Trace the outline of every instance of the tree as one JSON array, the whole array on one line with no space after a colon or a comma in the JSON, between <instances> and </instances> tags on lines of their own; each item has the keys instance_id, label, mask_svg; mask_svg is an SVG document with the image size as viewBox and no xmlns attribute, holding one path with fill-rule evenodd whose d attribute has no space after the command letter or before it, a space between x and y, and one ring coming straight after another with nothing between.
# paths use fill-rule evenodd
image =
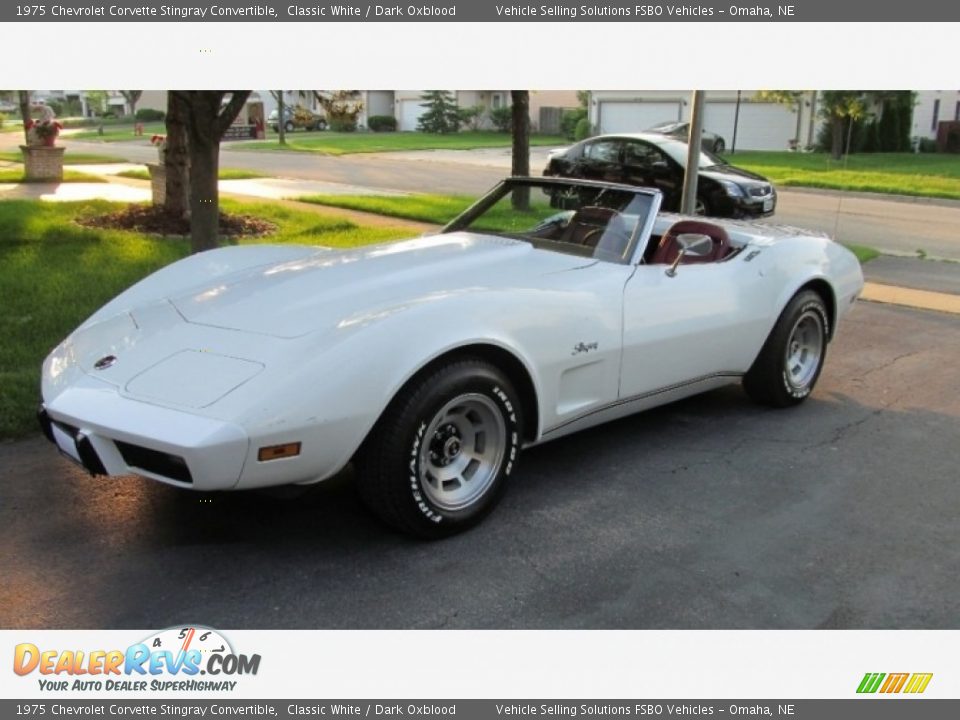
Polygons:
<instances>
[{"instance_id":1,"label":"tree","mask_svg":"<svg viewBox=\"0 0 960 720\"><path fill-rule=\"evenodd\" d=\"M165 211L176 217L187 217L189 213L189 195L188 191L189 161L187 133L187 108L180 93L168 92L167 99L167 110L165 119L166 139L163 162L165 167Z\"/></svg>"},{"instance_id":2,"label":"tree","mask_svg":"<svg viewBox=\"0 0 960 720\"><path fill-rule=\"evenodd\" d=\"M185 112L189 155L191 249L194 253L218 247L219 209L218 180L220 143L224 134L242 109L251 91L231 91L216 90L212 91L170 91L182 101Z\"/></svg>"},{"instance_id":3,"label":"tree","mask_svg":"<svg viewBox=\"0 0 960 720\"><path fill-rule=\"evenodd\" d=\"M121 94L130 107L130 114L134 116L136 115L136 105L142 94L143 90L119 90Z\"/></svg>"},{"instance_id":4,"label":"tree","mask_svg":"<svg viewBox=\"0 0 960 720\"><path fill-rule=\"evenodd\" d=\"M278 141L280 145L286 145L285 112L285 101L283 89L276 91L270 91L272 95L277 102L277 106L278 118L277 123Z\"/></svg>"},{"instance_id":5,"label":"tree","mask_svg":"<svg viewBox=\"0 0 960 720\"><path fill-rule=\"evenodd\" d=\"M21 115L23 126L24 140L25 144L29 144L29 133L28 126L31 119L31 105L30 101L31 95L31 91L27 90L20 90L18 93L18 103Z\"/></svg>"},{"instance_id":6,"label":"tree","mask_svg":"<svg viewBox=\"0 0 960 720\"><path fill-rule=\"evenodd\" d=\"M516 176L529 176L530 172L529 153L530 146L529 141L530 130L529 111L529 91L519 91L513 90L511 94L512 126L512 160L511 175ZM519 210L529 210L529 188L523 187L514 191L512 198L513 207Z\"/></svg>"},{"instance_id":7,"label":"tree","mask_svg":"<svg viewBox=\"0 0 960 720\"><path fill-rule=\"evenodd\" d=\"M101 90L88 90L83 93L86 99L88 109L95 116L103 115L107 111L108 92Z\"/></svg>"},{"instance_id":8,"label":"tree","mask_svg":"<svg viewBox=\"0 0 960 720\"><path fill-rule=\"evenodd\" d=\"M820 113L827 123L831 137L831 143L830 148L833 159L838 160L842 157L844 150L844 136L845 134L848 153L855 121L862 119L866 113L867 98L865 92L860 90L847 90L845 91L823 91L820 95Z\"/></svg>"},{"instance_id":9,"label":"tree","mask_svg":"<svg viewBox=\"0 0 960 720\"><path fill-rule=\"evenodd\" d=\"M329 128L334 131L345 132L355 131L357 127L357 120L363 109L363 103L359 100L360 94L357 90L341 90L332 92L314 91L314 96L325 112Z\"/></svg>"},{"instance_id":10,"label":"tree","mask_svg":"<svg viewBox=\"0 0 960 720\"><path fill-rule=\"evenodd\" d=\"M456 100L453 94L447 91L439 90L432 90L426 92L421 98L427 109L419 118L417 126L418 131L423 132L444 134L455 132L459 129L460 116Z\"/></svg>"}]
</instances>

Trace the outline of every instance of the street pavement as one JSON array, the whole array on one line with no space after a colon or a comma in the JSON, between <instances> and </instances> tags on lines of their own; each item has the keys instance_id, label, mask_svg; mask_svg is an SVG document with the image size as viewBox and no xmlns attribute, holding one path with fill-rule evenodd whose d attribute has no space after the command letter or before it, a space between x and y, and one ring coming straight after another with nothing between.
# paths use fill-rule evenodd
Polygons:
<instances>
[{"instance_id":1,"label":"street pavement","mask_svg":"<svg viewBox=\"0 0 960 720\"><path fill-rule=\"evenodd\" d=\"M160 628L188 622L228 628L955 628L960 614L960 546L956 543L960 422L960 317L860 302L840 328L817 389L805 405L780 411L757 408L734 386L593 429L525 452L504 501L480 527L447 541L423 544L392 533L370 518L355 498L349 472L291 497L257 492L199 495L138 478L91 478L64 460L41 437L0 444L0 545L3 549L0 620L2 628Z\"/></svg>"}]
</instances>

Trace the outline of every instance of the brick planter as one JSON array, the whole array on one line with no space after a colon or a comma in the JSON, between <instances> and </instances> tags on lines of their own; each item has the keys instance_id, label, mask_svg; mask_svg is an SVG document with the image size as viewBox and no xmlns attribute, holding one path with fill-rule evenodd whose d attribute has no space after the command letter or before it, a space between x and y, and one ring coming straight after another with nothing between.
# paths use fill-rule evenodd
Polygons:
<instances>
[{"instance_id":1,"label":"brick planter","mask_svg":"<svg viewBox=\"0 0 960 720\"><path fill-rule=\"evenodd\" d=\"M150 175L152 202L155 205L161 205L165 204L166 194L166 165L157 163L147 163L147 167ZM184 207L189 207L189 182L187 182L184 191Z\"/></svg>"},{"instance_id":2,"label":"brick planter","mask_svg":"<svg viewBox=\"0 0 960 720\"><path fill-rule=\"evenodd\" d=\"M163 205L165 202L166 188L166 178L165 165L154 163L147 163L147 167L150 175L152 202L153 205Z\"/></svg>"},{"instance_id":3,"label":"brick planter","mask_svg":"<svg viewBox=\"0 0 960 720\"><path fill-rule=\"evenodd\" d=\"M20 145L24 160L25 172L25 179L29 182L63 182L63 160L65 148L52 146Z\"/></svg>"}]
</instances>

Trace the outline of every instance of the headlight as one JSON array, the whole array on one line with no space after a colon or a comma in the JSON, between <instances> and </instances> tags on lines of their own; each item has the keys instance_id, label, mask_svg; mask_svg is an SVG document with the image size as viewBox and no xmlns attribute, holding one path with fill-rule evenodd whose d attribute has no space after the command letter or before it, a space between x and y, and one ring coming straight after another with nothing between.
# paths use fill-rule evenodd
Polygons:
<instances>
[{"instance_id":1,"label":"headlight","mask_svg":"<svg viewBox=\"0 0 960 720\"><path fill-rule=\"evenodd\" d=\"M743 197L745 193L742 187L732 181L726 180L722 180L721 183L729 197Z\"/></svg>"}]
</instances>

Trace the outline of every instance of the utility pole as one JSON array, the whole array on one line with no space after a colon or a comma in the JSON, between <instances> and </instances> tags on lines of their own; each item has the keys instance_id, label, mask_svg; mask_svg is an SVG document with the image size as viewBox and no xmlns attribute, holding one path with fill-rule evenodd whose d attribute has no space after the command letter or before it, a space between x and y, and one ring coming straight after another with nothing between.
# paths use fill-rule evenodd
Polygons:
<instances>
[{"instance_id":1,"label":"utility pole","mask_svg":"<svg viewBox=\"0 0 960 720\"><path fill-rule=\"evenodd\" d=\"M695 213L698 182L698 171L702 140L704 91L694 91L692 97L692 104L688 145L688 152L682 199L681 213L691 215Z\"/></svg>"}]
</instances>

